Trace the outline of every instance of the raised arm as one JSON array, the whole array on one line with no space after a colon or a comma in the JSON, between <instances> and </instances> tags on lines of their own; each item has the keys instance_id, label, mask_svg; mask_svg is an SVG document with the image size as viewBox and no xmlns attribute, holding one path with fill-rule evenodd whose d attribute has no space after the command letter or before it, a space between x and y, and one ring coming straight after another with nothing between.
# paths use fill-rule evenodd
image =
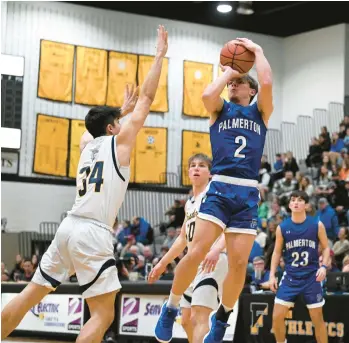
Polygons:
<instances>
[{"instance_id":1,"label":"raised arm","mask_svg":"<svg viewBox=\"0 0 349 343\"><path fill-rule=\"evenodd\" d=\"M223 74L218 77L215 81L207 86L202 95L202 100L206 109L210 114L211 126L217 118L220 111L222 110L224 101L221 97L221 94L227 85L232 79L241 77L242 75L228 66L224 66L220 65L221 70L222 68Z\"/></svg>"},{"instance_id":2,"label":"raised arm","mask_svg":"<svg viewBox=\"0 0 349 343\"><path fill-rule=\"evenodd\" d=\"M250 40L245 38L240 38L236 39L239 40L241 45L255 54L255 63L257 75L259 86L258 103L257 101L258 108L262 114L263 119L267 126L267 124L269 119L273 111L273 103L272 86L273 82L272 77L272 71L269 63L265 56L262 48Z\"/></svg>"},{"instance_id":3,"label":"raised arm","mask_svg":"<svg viewBox=\"0 0 349 343\"><path fill-rule=\"evenodd\" d=\"M182 253L185 248L187 244L186 240L185 223L185 221L182 226L181 232L169 250L162 258L154 268L151 272L148 277L148 281L149 283L153 283L159 279L162 273L166 270L166 266L169 264L177 257Z\"/></svg>"},{"instance_id":4,"label":"raised arm","mask_svg":"<svg viewBox=\"0 0 349 343\"><path fill-rule=\"evenodd\" d=\"M276 237L274 250L272 256L270 272L270 281L269 279L270 289L274 292L275 292L277 288L277 281L275 277L276 271L279 264L282 253L283 245L284 241L281 230L280 226L278 226L276 230Z\"/></svg>"},{"instance_id":5,"label":"raised arm","mask_svg":"<svg viewBox=\"0 0 349 343\"><path fill-rule=\"evenodd\" d=\"M157 47L157 52L152 66L151 67L141 88L138 100L132 115L128 119L122 126L119 134L117 138L117 146L118 158L121 165L129 165L130 156L135 143L137 134L142 127L150 111L150 107L155 97L162 69L163 59L166 54L168 46L168 34L163 26L159 26L158 30Z\"/></svg>"}]
</instances>

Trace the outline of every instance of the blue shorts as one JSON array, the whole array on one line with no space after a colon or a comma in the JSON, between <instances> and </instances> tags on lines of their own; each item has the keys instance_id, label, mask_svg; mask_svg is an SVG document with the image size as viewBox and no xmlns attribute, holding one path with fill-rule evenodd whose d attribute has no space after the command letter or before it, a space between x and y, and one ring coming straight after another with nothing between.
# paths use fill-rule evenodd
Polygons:
<instances>
[{"instance_id":1,"label":"blue shorts","mask_svg":"<svg viewBox=\"0 0 349 343\"><path fill-rule=\"evenodd\" d=\"M316 281L316 275L314 274L310 277L306 279L298 280L294 279L290 280L288 276L284 274L280 283L278 290L276 294L275 303L283 305L287 307L293 307L297 296L302 296L308 308L315 308L324 306L325 301L323 297L323 292L321 282Z\"/></svg>"},{"instance_id":2,"label":"blue shorts","mask_svg":"<svg viewBox=\"0 0 349 343\"><path fill-rule=\"evenodd\" d=\"M242 233L256 235L258 214L258 204L260 200L259 193L257 186L257 181L253 180L237 179L229 177L215 175L207 188L206 194L203 198L198 215L199 218L213 222L220 226L225 232ZM228 181L228 182L215 181L218 179ZM236 183L228 183L229 181Z\"/></svg>"}]
</instances>

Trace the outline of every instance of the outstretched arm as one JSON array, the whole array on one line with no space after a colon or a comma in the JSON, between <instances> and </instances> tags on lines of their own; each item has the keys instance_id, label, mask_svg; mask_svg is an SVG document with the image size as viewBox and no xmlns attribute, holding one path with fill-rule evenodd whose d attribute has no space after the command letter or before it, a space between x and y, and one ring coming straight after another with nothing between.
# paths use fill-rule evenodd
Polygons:
<instances>
[{"instance_id":1,"label":"outstretched arm","mask_svg":"<svg viewBox=\"0 0 349 343\"><path fill-rule=\"evenodd\" d=\"M141 88L138 100L133 113L123 125L117 139L117 143L118 158L121 165L128 165L129 163L131 152L134 146L138 132L142 127L149 113L151 105L155 97L162 69L163 59L167 51L168 43L168 34L163 26L159 26L158 30L157 47L157 52L152 66Z\"/></svg>"},{"instance_id":2,"label":"outstretched arm","mask_svg":"<svg viewBox=\"0 0 349 343\"><path fill-rule=\"evenodd\" d=\"M259 91L258 100L258 108L262 114L263 119L266 125L273 111L272 80L272 71L269 63L265 56L261 47L250 40L245 38L238 38L238 40L242 46L251 51L255 54L255 63L257 74L258 82L260 87Z\"/></svg>"}]
</instances>

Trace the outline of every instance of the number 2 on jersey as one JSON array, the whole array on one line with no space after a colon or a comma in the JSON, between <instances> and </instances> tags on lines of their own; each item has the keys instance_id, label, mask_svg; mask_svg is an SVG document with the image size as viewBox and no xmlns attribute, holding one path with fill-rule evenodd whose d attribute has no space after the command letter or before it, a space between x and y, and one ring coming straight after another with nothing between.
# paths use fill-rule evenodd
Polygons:
<instances>
[{"instance_id":1,"label":"number 2 on jersey","mask_svg":"<svg viewBox=\"0 0 349 343\"><path fill-rule=\"evenodd\" d=\"M104 181L102 177L103 175L103 170L104 162L100 161L97 161L92 171L91 176L90 174L91 170L90 167L86 167L82 168L79 172L79 174L81 174L85 173L85 176L82 181L83 187L84 188L79 190L79 196L82 196L81 197L85 195L87 190L87 178L89 184L95 184L95 192L100 192L101 188L101 184L102 185Z\"/></svg>"},{"instance_id":2,"label":"number 2 on jersey","mask_svg":"<svg viewBox=\"0 0 349 343\"><path fill-rule=\"evenodd\" d=\"M293 260L294 259L291 265L295 267L303 266L303 267L308 265L309 261L309 253L305 251L304 251L300 254L297 252L293 252L291 256L292 256ZM301 256L302 260L299 264L298 262Z\"/></svg>"},{"instance_id":3,"label":"number 2 on jersey","mask_svg":"<svg viewBox=\"0 0 349 343\"><path fill-rule=\"evenodd\" d=\"M245 154L240 154L241 151L245 148L247 144L246 139L244 136L237 136L235 139L235 143L237 144L241 144L239 148L237 148L234 154L234 157L241 158L245 158Z\"/></svg>"}]
</instances>

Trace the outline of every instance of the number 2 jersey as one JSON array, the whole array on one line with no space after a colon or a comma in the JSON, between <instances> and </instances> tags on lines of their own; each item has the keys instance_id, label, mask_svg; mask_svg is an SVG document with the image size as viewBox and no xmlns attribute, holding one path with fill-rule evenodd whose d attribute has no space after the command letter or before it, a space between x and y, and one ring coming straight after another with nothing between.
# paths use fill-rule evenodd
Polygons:
<instances>
[{"instance_id":1,"label":"number 2 jersey","mask_svg":"<svg viewBox=\"0 0 349 343\"><path fill-rule=\"evenodd\" d=\"M286 277L289 279L306 279L315 274L319 267L319 255L318 250L319 244L318 231L319 219L308 215L303 223L294 223L290 217L284 220L280 225L281 232L284 240L284 248L283 253L285 264Z\"/></svg>"},{"instance_id":2,"label":"number 2 jersey","mask_svg":"<svg viewBox=\"0 0 349 343\"><path fill-rule=\"evenodd\" d=\"M211 175L223 175L237 178L258 180L259 173L267 129L263 121L261 113L259 111L256 103L249 106L243 106L230 102L224 101L223 108L214 124L210 128L210 138L213 157Z\"/></svg>"},{"instance_id":3,"label":"number 2 jersey","mask_svg":"<svg viewBox=\"0 0 349 343\"><path fill-rule=\"evenodd\" d=\"M77 184L76 198L72 210L68 213L78 216L84 217L98 222L108 229L112 228L119 210L123 202L128 185L130 174L129 167L121 167L118 160L116 146L117 136L101 136L88 143L82 152L79 161L76 180Z\"/></svg>"}]
</instances>

